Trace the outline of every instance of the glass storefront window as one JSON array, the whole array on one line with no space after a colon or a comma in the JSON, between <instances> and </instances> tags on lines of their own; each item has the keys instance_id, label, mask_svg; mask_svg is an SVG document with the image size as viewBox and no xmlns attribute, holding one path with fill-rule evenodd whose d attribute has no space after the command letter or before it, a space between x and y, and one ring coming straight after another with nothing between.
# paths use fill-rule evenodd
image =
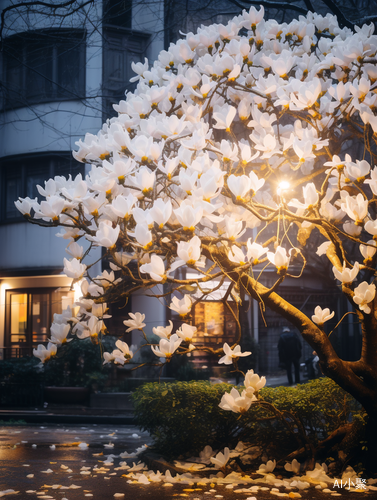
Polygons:
<instances>
[{"instance_id":1,"label":"glass storefront window","mask_svg":"<svg viewBox=\"0 0 377 500\"><path fill-rule=\"evenodd\" d=\"M55 313L59 314L68 306L72 306L74 301L74 292L67 289L43 289L9 290L6 293L5 343L5 357L16 357L32 354L32 349L37 347L38 344L47 342L50 335L50 327Z\"/></svg>"},{"instance_id":2,"label":"glass storefront window","mask_svg":"<svg viewBox=\"0 0 377 500\"><path fill-rule=\"evenodd\" d=\"M17 293L11 295L11 304L10 327L10 332L11 342L27 342L27 294L23 293Z\"/></svg>"}]
</instances>

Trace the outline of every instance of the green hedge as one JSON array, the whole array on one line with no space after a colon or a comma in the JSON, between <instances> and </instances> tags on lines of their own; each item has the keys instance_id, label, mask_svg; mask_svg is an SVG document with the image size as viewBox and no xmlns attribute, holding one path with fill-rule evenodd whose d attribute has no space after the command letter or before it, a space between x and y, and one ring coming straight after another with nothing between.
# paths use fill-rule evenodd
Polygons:
<instances>
[{"instance_id":1,"label":"green hedge","mask_svg":"<svg viewBox=\"0 0 377 500\"><path fill-rule=\"evenodd\" d=\"M21 358L12 358L4 360L0 360L0 383L28 383L58 386L85 386L89 387L93 385L102 386L109 380L109 374L110 370L109 366L103 366L103 361L98 345L93 345L90 339L81 340L75 339L71 342L66 344L59 348L57 356L52 358L42 367L40 366L40 360L33 356L29 356ZM114 340L105 338L104 342L106 350L111 350L113 347Z\"/></svg>"},{"instance_id":2,"label":"green hedge","mask_svg":"<svg viewBox=\"0 0 377 500\"><path fill-rule=\"evenodd\" d=\"M227 446L235 446L240 439L255 445L265 447L270 453L282 448L286 452L296 449L300 446L298 427L289 415L285 413L285 421L291 425L293 434L286 427L271 411L257 404L253 405L247 413L241 416L232 412L220 409L218 405L224 392L229 392L233 386L229 384L212 384L202 381L193 382L157 383L149 383L138 388L133 395L137 423L143 429L151 433L154 439L154 449L168 457L176 457L182 454L200 452L207 444L215 448ZM263 388L260 393L264 400L273 404L282 412L291 412L308 437L314 444L327 436L334 430L355 418L361 418L360 409L354 399L328 378L322 378L294 388L289 387Z\"/></svg>"}]
</instances>

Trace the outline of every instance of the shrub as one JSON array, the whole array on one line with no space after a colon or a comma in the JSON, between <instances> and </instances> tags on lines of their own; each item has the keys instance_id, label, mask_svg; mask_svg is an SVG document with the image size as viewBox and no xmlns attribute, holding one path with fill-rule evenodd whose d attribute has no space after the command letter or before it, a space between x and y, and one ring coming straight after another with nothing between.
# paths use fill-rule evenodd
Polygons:
<instances>
[{"instance_id":1,"label":"shrub","mask_svg":"<svg viewBox=\"0 0 377 500\"><path fill-rule=\"evenodd\" d=\"M254 404L247 413L242 416L219 408L219 403L224 392L229 392L233 386L229 384L211 384L205 381L165 383L150 383L138 388L133 395L135 406L135 416L139 426L151 433L154 439L154 449L168 457L176 457L182 454L199 452L208 444L215 448L222 448L226 446L235 446L240 439L251 444L260 446L276 457L282 449L286 454L304 445L306 438L314 446L321 440L329 436L331 432L355 418L361 418L360 409L354 399L330 379L322 378L294 388L287 387L265 388L260 391L262 398L276 407L284 417L281 422L272 411L259 404ZM305 437L299 434L304 429ZM292 434L297 438L292 440Z\"/></svg>"},{"instance_id":2,"label":"shrub","mask_svg":"<svg viewBox=\"0 0 377 500\"><path fill-rule=\"evenodd\" d=\"M57 356L44 365L45 377L44 381L46 386L91 386L92 383L98 382L98 376L101 375L103 360L97 345L93 345L89 338L82 341L75 340L62 346Z\"/></svg>"},{"instance_id":3,"label":"shrub","mask_svg":"<svg viewBox=\"0 0 377 500\"><path fill-rule=\"evenodd\" d=\"M13 358L0 361L0 382L5 383L24 383L26 382L30 384L35 383L37 384L43 382L43 369L38 369L39 360L33 357L26 356L21 358Z\"/></svg>"},{"instance_id":4,"label":"shrub","mask_svg":"<svg viewBox=\"0 0 377 500\"><path fill-rule=\"evenodd\" d=\"M154 447L157 451L162 452L167 456L176 456L181 453L200 450L207 444L212 444L216 442L226 442L227 438L237 425L237 415L224 412L217 406L223 393L230 390L232 386L228 384L217 384L213 385L205 381L181 381L170 383L148 383L138 388L133 394L136 421L139 426L151 433L155 440Z\"/></svg>"},{"instance_id":5,"label":"shrub","mask_svg":"<svg viewBox=\"0 0 377 500\"><path fill-rule=\"evenodd\" d=\"M102 387L109 382L108 366L103 367L103 360L97 346L92 344L91 340L87 339L82 341L75 340L62 346L57 356L48 361L42 368L40 365L40 360L34 357L13 358L0 361L0 383L8 384L12 383L17 384L41 384L55 386L84 386L89 387L93 385ZM114 342L110 339L105 339L104 344L105 348Z\"/></svg>"}]
</instances>

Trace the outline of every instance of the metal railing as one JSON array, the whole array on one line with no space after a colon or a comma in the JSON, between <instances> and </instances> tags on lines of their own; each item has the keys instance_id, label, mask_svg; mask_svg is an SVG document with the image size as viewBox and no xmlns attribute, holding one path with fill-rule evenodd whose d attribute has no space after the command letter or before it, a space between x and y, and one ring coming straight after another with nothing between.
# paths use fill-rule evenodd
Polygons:
<instances>
[{"instance_id":1,"label":"metal railing","mask_svg":"<svg viewBox=\"0 0 377 500\"><path fill-rule=\"evenodd\" d=\"M1 347L0 350L0 360L8 359L13 358L19 358L27 356L33 356L33 349L36 347Z\"/></svg>"}]
</instances>

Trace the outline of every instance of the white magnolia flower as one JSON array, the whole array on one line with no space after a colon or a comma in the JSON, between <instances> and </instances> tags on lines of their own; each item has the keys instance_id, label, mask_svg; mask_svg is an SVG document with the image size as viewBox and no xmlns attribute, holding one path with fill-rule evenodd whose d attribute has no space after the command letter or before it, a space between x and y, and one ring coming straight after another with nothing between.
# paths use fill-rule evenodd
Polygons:
<instances>
[{"instance_id":1,"label":"white magnolia flower","mask_svg":"<svg viewBox=\"0 0 377 500\"><path fill-rule=\"evenodd\" d=\"M180 300L175 295L172 300L172 301L169 306L170 309L175 311L176 312L181 316L185 316L186 314L190 313L192 306L192 301L189 295L184 295L184 297Z\"/></svg>"},{"instance_id":2,"label":"white magnolia flower","mask_svg":"<svg viewBox=\"0 0 377 500\"><path fill-rule=\"evenodd\" d=\"M257 265L259 262L260 257L267 253L268 249L269 248L263 248L263 246L255 242L251 243L251 239L248 239L247 244L247 260L249 260L253 265Z\"/></svg>"},{"instance_id":3,"label":"white magnolia flower","mask_svg":"<svg viewBox=\"0 0 377 500\"><path fill-rule=\"evenodd\" d=\"M116 196L112 203L109 207L116 216L126 220L131 214L134 206L137 201L137 199L132 193L126 197L122 195Z\"/></svg>"},{"instance_id":4,"label":"white magnolia flower","mask_svg":"<svg viewBox=\"0 0 377 500\"><path fill-rule=\"evenodd\" d=\"M286 250L284 247L278 246L276 249L275 253L271 252L267 252L267 257L269 261L273 264L274 264L277 269L278 274L284 274L287 270L289 266L290 258L289 251L288 255Z\"/></svg>"},{"instance_id":5,"label":"white magnolia flower","mask_svg":"<svg viewBox=\"0 0 377 500\"><path fill-rule=\"evenodd\" d=\"M114 350L112 353L106 352L103 353L103 357L104 359L103 363L105 366L105 364L114 362L115 357L114 354Z\"/></svg>"},{"instance_id":6,"label":"white magnolia flower","mask_svg":"<svg viewBox=\"0 0 377 500\"><path fill-rule=\"evenodd\" d=\"M78 259L74 258L69 261L68 259L64 258L64 268L63 272L69 277L74 279L77 280L81 279L84 274L86 270L86 265L81 263Z\"/></svg>"},{"instance_id":7,"label":"white magnolia flower","mask_svg":"<svg viewBox=\"0 0 377 500\"><path fill-rule=\"evenodd\" d=\"M151 231L149 229L147 224L137 224L135 228L135 230L134 234L129 234L134 237L135 237L137 241L144 249L144 250L148 250L152 245L153 243L153 239Z\"/></svg>"},{"instance_id":8,"label":"white magnolia flower","mask_svg":"<svg viewBox=\"0 0 377 500\"><path fill-rule=\"evenodd\" d=\"M224 343L223 348L223 350L225 354L218 362L220 364L232 364L234 358L236 361L239 357L243 357L253 354L250 352L241 352L241 347L237 344L233 349L226 343Z\"/></svg>"},{"instance_id":9,"label":"white magnolia flower","mask_svg":"<svg viewBox=\"0 0 377 500\"><path fill-rule=\"evenodd\" d=\"M365 226L364 227L367 232L373 236L373 238L377 238L377 220L368 220L365 224Z\"/></svg>"},{"instance_id":10,"label":"white magnolia flower","mask_svg":"<svg viewBox=\"0 0 377 500\"><path fill-rule=\"evenodd\" d=\"M198 206L194 208L189 205L181 205L179 208L174 210L174 213L184 230L189 231L194 231L196 226L201 220L203 216L203 208Z\"/></svg>"},{"instance_id":11,"label":"white magnolia flower","mask_svg":"<svg viewBox=\"0 0 377 500\"><path fill-rule=\"evenodd\" d=\"M301 209L311 210L318 202L319 198L319 194L314 184L315 183L310 183L303 187L303 191L304 201L303 203L295 199L291 200L288 204L288 206L292 206Z\"/></svg>"},{"instance_id":12,"label":"white magnolia flower","mask_svg":"<svg viewBox=\"0 0 377 500\"><path fill-rule=\"evenodd\" d=\"M246 389L246 393L248 397L252 397L254 393L258 391L264 387L266 383L266 378L263 376L261 377L257 374L251 369L246 372L244 384Z\"/></svg>"},{"instance_id":13,"label":"white magnolia flower","mask_svg":"<svg viewBox=\"0 0 377 500\"><path fill-rule=\"evenodd\" d=\"M52 343L48 343L47 348L44 345L40 344L38 345L37 349L33 349L33 355L41 360L41 363L45 363L47 361L52 357L56 355L57 351L57 345L56 345Z\"/></svg>"},{"instance_id":14,"label":"white magnolia flower","mask_svg":"<svg viewBox=\"0 0 377 500\"><path fill-rule=\"evenodd\" d=\"M180 328L176 331L176 334L184 341L188 343L192 342L193 338L197 331L197 327L187 324L188 323L183 323Z\"/></svg>"},{"instance_id":15,"label":"white magnolia flower","mask_svg":"<svg viewBox=\"0 0 377 500\"><path fill-rule=\"evenodd\" d=\"M293 459L291 463L286 463L284 467L286 471L293 472L294 474L298 474L300 471L301 464L295 459Z\"/></svg>"},{"instance_id":16,"label":"white magnolia flower","mask_svg":"<svg viewBox=\"0 0 377 500\"><path fill-rule=\"evenodd\" d=\"M162 326L154 327L152 329L153 333L161 338L169 339L170 338L173 327L173 323L170 319L169 322L169 326L163 327Z\"/></svg>"},{"instance_id":17,"label":"white magnolia flower","mask_svg":"<svg viewBox=\"0 0 377 500\"><path fill-rule=\"evenodd\" d=\"M244 266L247 262L248 261L247 257L241 249L235 245L233 245L229 251L228 254L228 258L230 261L235 263L240 266Z\"/></svg>"},{"instance_id":18,"label":"white magnolia flower","mask_svg":"<svg viewBox=\"0 0 377 500\"><path fill-rule=\"evenodd\" d=\"M328 308L323 309L319 306L316 306L315 310L314 311L314 315L312 315L312 321L318 325L318 326L322 327L325 322L329 320L334 316L335 312L330 313L330 309Z\"/></svg>"},{"instance_id":19,"label":"white magnolia flower","mask_svg":"<svg viewBox=\"0 0 377 500\"><path fill-rule=\"evenodd\" d=\"M149 214L152 218L155 223L161 228L167 223L171 216L172 212L172 205L170 200L165 202L159 197L154 203L153 207L149 210Z\"/></svg>"},{"instance_id":20,"label":"white magnolia flower","mask_svg":"<svg viewBox=\"0 0 377 500\"><path fill-rule=\"evenodd\" d=\"M76 242L71 242L67 247L65 250L70 256L79 260L81 260L84 254L84 248L81 246Z\"/></svg>"},{"instance_id":21,"label":"white magnolia flower","mask_svg":"<svg viewBox=\"0 0 377 500\"><path fill-rule=\"evenodd\" d=\"M166 358L167 363L169 361L182 342L182 338L179 338L177 334L173 334L169 339L162 338L159 343L158 347L152 345L151 348L152 352L158 357L162 358Z\"/></svg>"},{"instance_id":22,"label":"white magnolia flower","mask_svg":"<svg viewBox=\"0 0 377 500\"><path fill-rule=\"evenodd\" d=\"M213 464L220 468L224 468L229 460L230 458L230 451L228 447L227 447L225 448L224 449L224 453L220 452L215 456L217 457L211 457L210 459Z\"/></svg>"},{"instance_id":23,"label":"white magnolia flower","mask_svg":"<svg viewBox=\"0 0 377 500\"><path fill-rule=\"evenodd\" d=\"M343 211L345 211L352 220L354 220L356 225L362 225L365 218L368 214L368 200L364 198L364 196L360 193L355 197L347 196L345 199L345 203L342 203L341 207Z\"/></svg>"},{"instance_id":24,"label":"white magnolia flower","mask_svg":"<svg viewBox=\"0 0 377 500\"><path fill-rule=\"evenodd\" d=\"M195 265L200 258L201 254L201 239L197 236L195 236L187 242L181 241L177 243L177 254L180 259L189 265Z\"/></svg>"},{"instance_id":25,"label":"white magnolia flower","mask_svg":"<svg viewBox=\"0 0 377 500\"><path fill-rule=\"evenodd\" d=\"M119 339L118 339L115 344L119 351L120 350L121 351L123 355L126 359L130 359L133 357L133 353L132 351L126 342L124 342Z\"/></svg>"},{"instance_id":26,"label":"white magnolia flower","mask_svg":"<svg viewBox=\"0 0 377 500\"><path fill-rule=\"evenodd\" d=\"M237 110L236 108L230 105L225 105L220 108L220 107L214 109L213 116L217 123L213 124L214 128L220 129L224 129L229 132L230 131L230 127L236 114Z\"/></svg>"},{"instance_id":27,"label":"white magnolia flower","mask_svg":"<svg viewBox=\"0 0 377 500\"><path fill-rule=\"evenodd\" d=\"M332 243L329 241L325 241L327 242L322 243L318 248L316 252L317 255L320 256L325 255L327 251Z\"/></svg>"},{"instance_id":28,"label":"white magnolia flower","mask_svg":"<svg viewBox=\"0 0 377 500\"><path fill-rule=\"evenodd\" d=\"M267 474L272 473L276 466L276 460L270 460L265 464L261 463L263 464L260 465L258 470L257 473L263 474Z\"/></svg>"},{"instance_id":29,"label":"white magnolia flower","mask_svg":"<svg viewBox=\"0 0 377 500\"><path fill-rule=\"evenodd\" d=\"M32 208L34 209L34 205L38 205L38 200L37 198L33 199L31 199L28 197L24 198L19 198L19 200L14 202L17 209L26 217L30 217Z\"/></svg>"},{"instance_id":30,"label":"white magnolia flower","mask_svg":"<svg viewBox=\"0 0 377 500\"><path fill-rule=\"evenodd\" d=\"M343 229L345 233L356 238L361 234L362 229L361 225L362 224L358 225L355 223L351 222L347 222L343 224Z\"/></svg>"},{"instance_id":31,"label":"white magnolia flower","mask_svg":"<svg viewBox=\"0 0 377 500\"><path fill-rule=\"evenodd\" d=\"M115 275L113 271L108 272L107 270L103 270L101 274L93 278L93 282L104 289L106 289L118 283L121 279L122 278L115 279Z\"/></svg>"},{"instance_id":32,"label":"white magnolia flower","mask_svg":"<svg viewBox=\"0 0 377 500\"><path fill-rule=\"evenodd\" d=\"M352 268L348 268L346 267L346 263L344 261L342 271L339 271L334 265L333 268L333 272L335 276L335 278L342 282L343 283L350 283L354 281L359 271L359 264L357 261Z\"/></svg>"},{"instance_id":33,"label":"white magnolia flower","mask_svg":"<svg viewBox=\"0 0 377 500\"><path fill-rule=\"evenodd\" d=\"M253 195L254 195L258 192L257 191L263 187L265 183L265 179L263 178L259 179L256 173L252 171L249 174L251 193Z\"/></svg>"},{"instance_id":34,"label":"white magnolia flower","mask_svg":"<svg viewBox=\"0 0 377 500\"><path fill-rule=\"evenodd\" d=\"M136 63L132 62L131 65L132 70L138 75L136 76L131 78L130 81L133 82L139 80L142 76L143 78L143 73L146 72L149 68L149 63L147 58L144 58L144 63L140 62Z\"/></svg>"},{"instance_id":35,"label":"white magnolia flower","mask_svg":"<svg viewBox=\"0 0 377 500\"><path fill-rule=\"evenodd\" d=\"M62 324L52 323L50 330L51 336L50 342L57 345L61 345L67 342L69 342L73 339L67 339L67 336L70 330L70 325L68 324Z\"/></svg>"},{"instance_id":36,"label":"white magnolia flower","mask_svg":"<svg viewBox=\"0 0 377 500\"><path fill-rule=\"evenodd\" d=\"M133 357L133 351L129 348L128 344L118 339L115 344L118 349L113 349L112 353L104 352L103 356L104 360L103 364L106 364L110 362L115 362L113 363L123 365L126 363Z\"/></svg>"},{"instance_id":37,"label":"white magnolia flower","mask_svg":"<svg viewBox=\"0 0 377 500\"><path fill-rule=\"evenodd\" d=\"M370 314L371 310L370 306L368 304L373 301L376 292L376 288L374 284L369 284L365 281L364 281L354 289L354 294L353 298L354 302L358 305L360 310L365 312L366 314Z\"/></svg>"},{"instance_id":38,"label":"white magnolia flower","mask_svg":"<svg viewBox=\"0 0 377 500\"><path fill-rule=\"evenodd\" d=\"M73 331L79 339L91 338L96 343L99 333L104 329L104 324L102 320L100 320L95 316L91 316L88 321L84 322L85 321L79 322L74 326Z\"/></svg>"},{"instance_id":39,"label":"white magnolia flower","mask_svg":"<svg viewBox=\"0 0 377 500\"><path fill-rule=\"evenodd\" d=\"M251 182L250 177L244 175L238 176L231 174L227 180L227 184L229 189L238 201L245 201L246 195L250 191L251 187Z\"/></svg>"},{"instance_id":40,"label":"white magnolia flower","mask_svg":"<svg viewBox=\"0 0 377 500\"><path fill-rule=\"evenodd\" d=\"M110 267L114 270L118 270L121 268L118 266L126 267L129 263L129 262L135 258L135 254L131 254L126 252L120 251L122 252L115 252L113 255L114 261L115 259L116 264L110 262Z\"/></svg>"},{"instance_id":41,"label":"white magnolia flower","mask_svg":"<svg viewBox=\"0 0 377 500\"><path fill-rule=\"evenodd\" d=\"M47 221L51 221L58 222L61 214L67 203L62 197L53 195L49 197L46 201L42 201L39 207L35 204L33 207L35 211L35 218L41 219Z\"/></svg>"},{"instance_id":42,"label":"white magnolia flower","mask_svg":"<svg viewBox=\"0 0 377 500\"><path fill-rule=\"evenodd\" d=\"M151 257L150 263L143 264L140 268L140 272L149 274L154 281L165 281L166 277L165 270L165 265L163 259L154 253Z\"/></svg>"},{"instance_id":43,"label":"white magnolia flower","mask_svg":"<svg viewBox=\"0 0 377 500\"><path fill-rule=\"evenodd\" d=\"M234 241L241 237L245 232L246 228L242 227L244 226L243 221L235 221L233 217L225 216L224 220L225 224L224 236L232 241Z\"/></svg>"},{"instance_id":44,"label":"white magnolia flower","mask_svg":"<svg viewBox=\"0 0 377 500\"><path fill-rule=\"evenodd\" d=\"M214 454L214 452L211 446L207 445L206 445L203 450L199 453L200 462L203 463L208 464L210 463L210 459Z\"/></svg>"},{"instance_id":45,"label":"white magnolia flower","mask_svg":"<svg viewBox=\"0 0 377 500\"><path fill-rule=\"evenodd\" d=\"M232 411L235 413L245 413L250 407L253 402L257 400L254 394L248 395L246 390L242 391L242 395L234 388L232 388L231 392L223 394L222 398L219 404L220 408L227 411Z\"/></svg>"},{"instance_id":46,"label":"white magnolia flower","mask_svg":"<svg viewBox=\"0 0 377 500\"><path fill-rule=\"evenodd\" d=\"M120 226L118 224L114 229L111 225L104 222L100 222L99 227L96 233L96 236L92 237L88 236L87 238L93 241L97 245L102 246L108 248L114 248L118 238L120 230Z\"/></svg>"},{"instance_id":47,"label":"white magnolia flower","mask_svg":"<svg viewBox=\"0 0 377 500\"><path fill-rule=\"evenodd\" d=\"M147 325L144 323L145 315L138 312L135 313L129 313L129 316L132 318L128 320L124 320L123 323L124 325L130 327L125 331L128 332L135 330L141 330Z\"/></svg>"},{"instance_id":48,"label":"white magnolia flower","mask_svg":"<svg viewBox=\"0 0 377 500\"><path fill-rule=\"evenodd\" d=\"M149 196L153 191L155 180L155 172L152 172L148 167L142 167L137 173L135 179L135 184L141 191L144 196ZM151 149L153 143L153 139L149 140L144 136L138 136L133 140L138 142L138 148L132 150L136 155L141 157L142 161L148 161L148 153ZM136 146L136 142L134 142L132 147ZM145 140L148 144L144 144Z\"/></svg>"},{"instance_id":49,"label":"white magnolia flower","mask_svg":"<svg viewBox=\"0 0 377 500\"><path fill-rule=\"evenodd\" d=\"M359 250L360 248L360 252L364 258L364 264L367 265L372 262L374 256L377 250L377 244L375 240L368 240L367 245L361 244L360 245Z\"/></svg>"}]
</instances>

